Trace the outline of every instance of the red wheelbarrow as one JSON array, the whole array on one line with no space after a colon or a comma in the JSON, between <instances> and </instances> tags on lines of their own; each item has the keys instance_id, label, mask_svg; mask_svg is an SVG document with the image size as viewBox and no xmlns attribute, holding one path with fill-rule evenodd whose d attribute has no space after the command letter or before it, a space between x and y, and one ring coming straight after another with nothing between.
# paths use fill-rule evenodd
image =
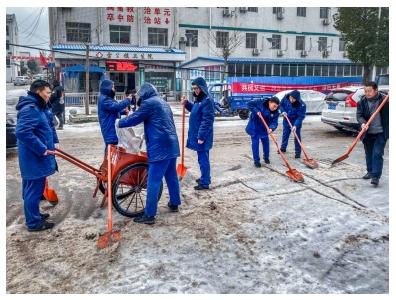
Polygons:
<instances>
[{"instance_id":1,"label":"red wheelbarrow","mask_svg":"<svg viewBox=\"0 0 396 300\"><path fill-rule=\"evenodd\" d=\"M117 211L122 215L132 218L140 215L144 212L147 189L148 164L147 159L147 154L143 152L136 154L127 153L124 148L115 146L114 145L112 153L112 170L111 175L112 203ZM62 158L93 175L97 178L97 184L92 197L95 197L99 189L106 197L108 192L107 187L108 178L107 169L108 163L105 155L104 160L99 169L93 167L60 149L48 152ZM161 184L158 200L162 194L163 185ZM105 198L101 205L103 207L105 204Z\"/></svg>"}]
</instances>

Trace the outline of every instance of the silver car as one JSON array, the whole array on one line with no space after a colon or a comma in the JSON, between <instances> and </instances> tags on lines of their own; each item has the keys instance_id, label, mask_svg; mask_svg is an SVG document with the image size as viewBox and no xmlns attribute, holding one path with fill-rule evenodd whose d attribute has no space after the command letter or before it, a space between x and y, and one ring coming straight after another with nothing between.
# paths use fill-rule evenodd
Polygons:
<instances>
[{"instance_id":1,"label":"silver car","mask_svg":"<svg viewBox=\"0 0 396 300\"><path fill-rule=\"evenodd\" d=\"M31 84L31 81L29 77L27 76L17 76L14 81L14 86L21 85L27 85Z\"/></svg>"}]
</instances>

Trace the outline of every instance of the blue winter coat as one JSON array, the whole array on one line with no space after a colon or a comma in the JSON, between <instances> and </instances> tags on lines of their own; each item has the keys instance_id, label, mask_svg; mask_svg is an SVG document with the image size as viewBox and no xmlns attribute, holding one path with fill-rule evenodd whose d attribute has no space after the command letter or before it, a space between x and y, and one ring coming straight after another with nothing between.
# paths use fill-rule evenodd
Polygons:
<instances>
[{"instance_id":1,"label":"blue winter coat","mask_svg":"<svg viewBox=\"0 0 396 300\"><path fill-rule=\"evenodd\" d=\"M285 112L287 113L288 117L293 125L297 127L301 127L306 113L306 106L303 100L301 99L300 92L296 90L293 91L285 95L281 101L280 105L280 109L282 113ZM293 104L289 101L289 96L293 96L297 101Z\"/></svg>"},{"instance_id":2,"label":"blue winter coat","mask_svg":"<svg viewBox=\"0 0 396 300\"><path fill-rule=\"evenodd\" d=\"M105 80L101 83L100 90L100 95L98 103L98 117L102 135L104 140L106 144L118 144L118 139L116 134L115 125L115 120L120 118L120 114L127 106L131 104L130 100L126 99L118 103L118 102L111 97L113 82L109 80Z\"/></svg>"},{"instance_id":3,"label":"blue winter coat","mask_svg":"<svg viewBox=\"0 0 396 300\"><path fill-rule=\"evenodd\" d=\"M246 131L249 135L253 136L257 136L261 138L269 135L261 119L257 116L257 112L261 112L261 113L270 129L274 132L278 125L279 110L272 112L269 108L269 98L266 99L261 101L261 99L249 101L247 105L248 108L251 112L250 116L249 121L246 127Z\"/></svg>"},{"instance_id":4,"label":"blue winter coat","mask_svg":"<svg viewBox=\"0 0 396 300\"><path fill-rule=\"evenodd\" d=\"M175 158L180 155L179 144L176 129L173 118L173 114L169 104L159 97L159 94L156 88L150 83L144 83L139 92L139 96L141 100L140 107L131 115L126 118L121 119L117 125L121 128L135 126L143 122L144 122L144 131L148 157L148 162L153 162L168 159Z\"/></svg>"},{"instance_id":5,"label":"blue winter coat","mask_svg":"<svg viewBox=\"0 0 396 300\"><path fill-rule=\"evenodd\" d=\"M17 114L16 136L17 138L19 163L21 174L23 179L30 180L38 179L52 175L58 169L54 155L44 155L46 150L54 150L54 144L59 142L53 122L53 116L51 111L40 96L34 93L29 91L27 96L21 96L17 105L16 104Z\"/></svg>"},{"instance_id":6,"label":"blue winter coat","mask_svg":"<svg viewBox=\"0 0 396 300\"><path fill-rule=\"evenodd\" d=\"M192 83L193 85L197 85L202 91L206 96L201 101L194 95L195 99L194 103L187 101L185 106L187 110L191 112L189 119L189 124L188 137L186 145L187 148L197 151L206 151L212 148L213 142L213 127L215 112L214 106L214 102L210 95L205 81L202 77L197 77ZM202 144L198 144L198 139L205 142Z\"/></svg>"}]
</instances>

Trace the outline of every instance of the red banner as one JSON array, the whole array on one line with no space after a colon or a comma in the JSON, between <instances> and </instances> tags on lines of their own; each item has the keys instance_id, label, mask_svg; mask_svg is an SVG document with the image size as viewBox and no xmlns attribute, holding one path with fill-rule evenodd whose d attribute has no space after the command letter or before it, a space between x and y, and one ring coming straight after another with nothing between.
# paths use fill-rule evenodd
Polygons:
<instances>
[{"instance_id":1,"label":"red banner","mask_svg":"<svg viewBox=\"0 0 396 300\"><path fill-rule=\"evenodd\" d=\"M282 85L278 84L256 83L251 83L234 82L232 85L232 93L251 94L276 93L286 90L302 89L313 90L322 92L323 91L328 91L337 88L354 85L358 85L358 83L345 82L332 84L314 85Z\"/></svg>"}]
</instances>

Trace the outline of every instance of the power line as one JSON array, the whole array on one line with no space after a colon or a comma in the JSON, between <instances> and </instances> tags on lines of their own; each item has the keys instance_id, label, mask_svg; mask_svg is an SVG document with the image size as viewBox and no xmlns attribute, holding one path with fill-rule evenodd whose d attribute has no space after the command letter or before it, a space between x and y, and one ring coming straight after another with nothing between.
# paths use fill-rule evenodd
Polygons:
<instances>
[{"instance_id":1,"label":"power line","mask_svg":"<svg viewBox=\"0 0 396 300\"><path fill-rule=\"evenodd\" d=\"M32 36L36 31L40 23L42 12L43 14L44 8L41 8L39 16L38 16L37 20L29 34L27 35L26 39L30 39Z\"/></svg>"}]
</instances>

